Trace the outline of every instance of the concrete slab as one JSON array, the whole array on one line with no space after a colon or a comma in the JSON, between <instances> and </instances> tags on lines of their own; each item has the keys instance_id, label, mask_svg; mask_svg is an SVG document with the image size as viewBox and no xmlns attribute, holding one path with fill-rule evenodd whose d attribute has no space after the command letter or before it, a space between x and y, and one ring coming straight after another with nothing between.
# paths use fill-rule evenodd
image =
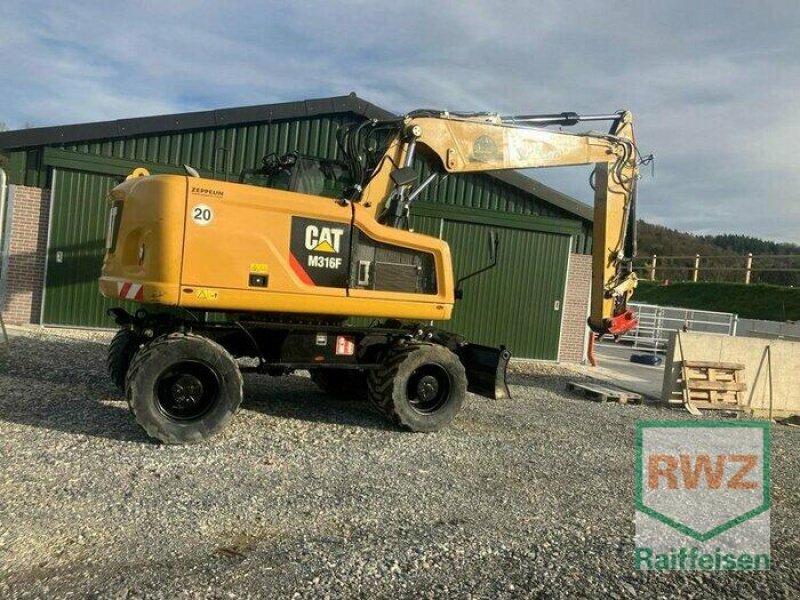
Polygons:
<instances>
[{"instance_id":1,"label":"concrete slab","mask_svg":"<svg viewBox=\"0 0 800 600\"><path fill-rule=\"evenodd\" d=\"M635 353L639 354L643 353L641 349L633 350L631 346L616 343L608 341L601 341L595 348L598 365L597 373L604 378L608 379L618 386L643 395L651 400L660 400L664 376L664 367L644 365L630 362L630 356Z\"/></svg>"}]
</instances>

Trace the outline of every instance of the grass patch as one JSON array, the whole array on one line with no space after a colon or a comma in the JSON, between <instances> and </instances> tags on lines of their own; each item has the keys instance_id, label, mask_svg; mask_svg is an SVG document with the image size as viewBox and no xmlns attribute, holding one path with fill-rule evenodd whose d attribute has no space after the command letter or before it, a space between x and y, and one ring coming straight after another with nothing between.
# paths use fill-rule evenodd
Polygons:
<instances>
[{"instance_id":1,"label":"grass patch","mask_svg":"<svg viewBox=\"0 0 800 600\"><path fill-rule=\"evenodd\" d=\"M674 283L667 286L646 281L640 281L632 301L665 306L670 306L694 309L735 313L744 318L786 321L800 320L800 288L796 288L764 284L747 285L735 283L711 282L686 282Z\"/></svg>"}]
</instances>

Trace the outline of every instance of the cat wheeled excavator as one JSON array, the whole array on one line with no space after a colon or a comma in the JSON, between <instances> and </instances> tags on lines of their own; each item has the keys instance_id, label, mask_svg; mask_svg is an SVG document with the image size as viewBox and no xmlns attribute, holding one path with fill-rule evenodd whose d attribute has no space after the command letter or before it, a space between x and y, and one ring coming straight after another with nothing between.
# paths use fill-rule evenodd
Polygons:
<instances>
[{"instance_id":1,"label":"cat wheeled excavator","mask_svg":"<svg viewBox=\"0 0 800 600\"><path fill-rule=\"evenodd\" d=\"M261 167L243 172L239 183L202 178L188 165L186 175L152 175L140 168L110 192L106 252L100 280L100 293L109 298L132 300L143 306L133 315L119 307L109 311L121 328L109 346L108 366L112 379L125 393L134 416L149 435L169 444L200 441L219 431L232 418L242 399L242 371L250 370L275 376L305 369L324 391L353 396L364 394L397 425L418 432L436 431L450 422L460 410L467 390L493 399L511 397L505 379L509 350L478 345L432 324L449 319L460 295L447 242L408 230L413 201L432 181L450 174L569 165L595 165L592 182L595 189L592 292L589 326L596 332L619 335L637 324L627 304L637 280L625 255L625 237L633 219L639 158L629 111L583 116L573 113L505 117L492 113L460 113L420 110L396 119L364 121L341 129L338 138L343 161L322 160L293 153L266 156ZM419 148L437 163L434 173L421 182L413 165ZM610 132L571 133L562 128L596 120L610 122ZM369 327L347 324L350 317L372 317ZM223 321L205 320L207 311L226 315ZM492 235L492 253L497 253L497 238Z\"/></svg>"}]
</instances>

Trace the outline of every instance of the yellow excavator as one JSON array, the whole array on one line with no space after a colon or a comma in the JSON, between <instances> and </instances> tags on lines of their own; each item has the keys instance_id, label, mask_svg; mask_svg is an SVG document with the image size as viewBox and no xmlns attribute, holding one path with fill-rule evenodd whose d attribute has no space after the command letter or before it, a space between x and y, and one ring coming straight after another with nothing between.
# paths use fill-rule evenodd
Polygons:
<instances>
[{"instance_id":1,"label":"yellow excavator","mask_svg":"<svg viewBox=\"0 0 800 600\"><path fill-rule=\"evenodd\" d=\"M237 410L242 398L242 370L279 375L305 369L325 392L365 396L397 425L418 432L436 431L450 422L460 410L467 390L493 399L510 397L505 375L510 351L476 344L431 324L449 319L460 295L446 241L409 231L409 216L415 199L432 181L450 174L571 165L595 165L591 184L595 188L592 293L589 325L595 332L619 335L637 324L627 304L637 280L625 255L626 233L635 220L635 193L640 161L629 111L583 116L573 113L505 117L492 113L456 113L419 110L397 119L364 121L339 130L338 140L343 160L326 160L295 154L265 156L260 167L242 172L239 183L202 178L187 164L186 175L152 175L140 168L110 192L106 252L100 280L100 293L109 298L132 300L143 306L132 315L120 307L108 311L121 327L109 347L108 368L113 381L124 391L134 416L148 434L169 444L200 441L219 431ZM596 120L610 122L610 132L570 133L562 128ZM421 182L413 162L423 147L436 168ZM348 325L348 317L371 317L371 326ZM224 313L223 322L204 319L206 312ZM492 235L490 255L496 263L497 237Z\"/></svg>"}]
</instances>

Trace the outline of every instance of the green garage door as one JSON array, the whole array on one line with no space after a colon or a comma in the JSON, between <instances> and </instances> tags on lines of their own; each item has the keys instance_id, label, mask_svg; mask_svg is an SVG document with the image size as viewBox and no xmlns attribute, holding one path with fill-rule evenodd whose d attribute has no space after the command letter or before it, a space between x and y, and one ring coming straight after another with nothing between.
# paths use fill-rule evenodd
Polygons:
<instances>
[{"instance_id":1,"label":"green garage door","mask_svg":"<svg viewBox=\"0 0 800 600\"><path fill-rule=\"evenodd\" d=\"M105 233L107 213L106 194L120 181L120 177L65 169L54 169L51 202L52 202L43 316L43 324L89 327L115 327L113 321L105 314L107 309L116 306L124 306L129 310L135 310L135 304L102 298L98 290L98 280L104 254Z\"/></svg>"},{"instance_id":2,"label":"green garage door","mask_svg":"<svg viewBox=\"0 0 800 600\"><path fill-rule=\"evenodd\" d=\"M571 239L570 235L505 227L476 222L458 221L426 216L414 218L414 230L441 237L450 244L456 279L489 265L490 231L496 231L499 242L496 267L463 283L464 297L456 303L453 320L439 324L444 328L462 334L470 341L490 345L506 345L516 357L556 360L558 356L562 309Z\"/></svg>"}]
</instances>

